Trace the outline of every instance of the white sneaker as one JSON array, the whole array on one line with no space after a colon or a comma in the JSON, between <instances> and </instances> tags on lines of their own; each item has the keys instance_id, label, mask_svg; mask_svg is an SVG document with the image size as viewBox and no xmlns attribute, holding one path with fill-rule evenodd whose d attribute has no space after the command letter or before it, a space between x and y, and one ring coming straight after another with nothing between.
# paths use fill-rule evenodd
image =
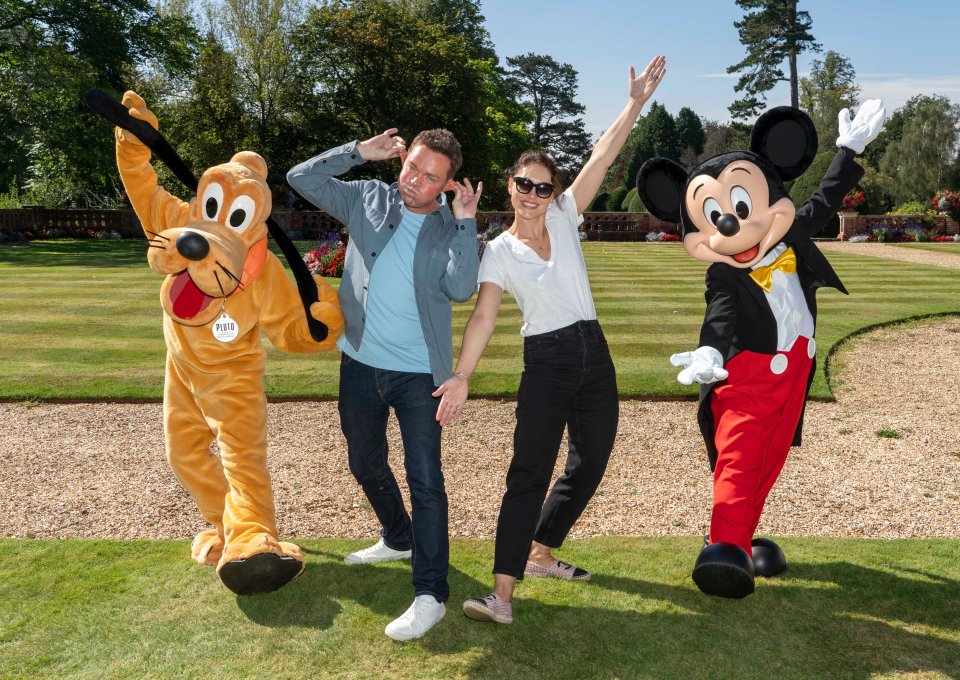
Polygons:
<instances>
[{"instance_id":1,"label":"white sneaker","mask_svg":"<svg viewBox=\"0 0 960 680\"><path fill-rule=\"evenodd\" d=\"M395 640L400 641L407 641L422 637L445 616L445 605L437 600L433 595L425 594L416 597L413 603L404 614L387 625L385 629L385 634Z\"/></svg>"},{"instance_id":2,"label":"white sneaker","mask_svg":"<svg viewBox=\"0 0 960 680\"><path fill-rule=\"evenodd\" d=\"M375 545L349 554L344 558L344 562L348 564L366 564L398 560L410 558L412 554L412 550L401 551L389 548L381 538Z\"/></svg>"}]
</instances>

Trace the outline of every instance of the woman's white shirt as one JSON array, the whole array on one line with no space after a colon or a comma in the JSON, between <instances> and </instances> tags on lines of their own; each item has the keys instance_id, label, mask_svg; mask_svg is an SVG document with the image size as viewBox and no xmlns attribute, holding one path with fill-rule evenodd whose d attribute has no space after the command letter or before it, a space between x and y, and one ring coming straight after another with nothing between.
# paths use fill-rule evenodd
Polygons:
<instances>
[{"instance_id":1,"label":"woman's white shirt","mask_svg":"<svg viewBox=\"0 0 960 680\"><path fill-rule=\"evenodd\" d=\"M543 333L565 327L581 320L593 320L597 318L586 270L578 229L584 218L577 212L576 199L569 188L548 207L545 222L550 241L551 255L549 260L543 260L535 251L507 231L489 242L484 250L478 277L480 283L487 282L496 284L515 298L523 315L524 323L520 332L524 337Z\"/></svg>"}]
</instances>

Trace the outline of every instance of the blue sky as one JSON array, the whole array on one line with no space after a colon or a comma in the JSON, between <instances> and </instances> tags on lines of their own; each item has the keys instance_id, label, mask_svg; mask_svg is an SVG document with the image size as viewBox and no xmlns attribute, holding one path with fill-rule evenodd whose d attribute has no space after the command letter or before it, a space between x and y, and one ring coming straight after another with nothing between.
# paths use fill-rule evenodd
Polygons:
<instances>
[{"instance_id":1,"label":"blue sky","mask_svg":"<svg viewBox=\"0 0 960 680\"><path fill-rule=\"evenodd\" d=\"M655 53L667 55L668 73L655 96L673 115L684 105L711 120L729 120L727 106L734 100L736 77L725 73L727 67L740 61L745 54L733 24L743 13L733 0L669 0L662 2L595 0L481 0L481 11L500 59L529 52L549 55L558 61L571 64L579 73L578 101L586 106L585 122L588 132L598 136L615 118L625 105L627 67L632 63L639 71ZM798 8L811 13L813 34L825 51L833 49L849 59L855 68L862 99L882 97L889 115L914 94L941 94L960 104L960 0L873 0L857 2L846 0L800 0ZM768 94L769 105L789 104L789 90L785 82ZM808 72L812 58L823 57L810 52L799 55L798 66L802 76Z\"/></svg>"}]
</instances>

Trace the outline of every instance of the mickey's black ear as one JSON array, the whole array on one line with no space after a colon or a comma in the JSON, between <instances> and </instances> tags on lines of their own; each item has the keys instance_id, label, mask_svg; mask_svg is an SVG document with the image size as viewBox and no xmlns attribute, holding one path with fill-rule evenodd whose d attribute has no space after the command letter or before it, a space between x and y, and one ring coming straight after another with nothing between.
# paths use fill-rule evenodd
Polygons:
<instances>
[{"instance_id":1,"label":"mickey's black ear","mask_svg":"<svg viewBox=\"0 0 960 680\"><path fill-rule=\"evenodd\" d=\"M682 196L688 173L684 168L675 162L666 158L653 158L644 163L637 176L637 187L638 195L648 211L656 217L666 222L677 223L681 222L681 208Z\"/></svg>"},{"instance_id":2,"label":"mickey's black ear","mask_svg":"<svg viewBox=\"0 0 960 680\"><path fill-rule=\"evenodd\" d=\"M808 115L797 109L787 106L780 106L772 109L760 116L753 128L750 141L750 151L768 160L777 170L782 180L788 181L800 176L809 166L816 154L818 146L818 137L814 124Z\"/></svg>"}]
</instances>

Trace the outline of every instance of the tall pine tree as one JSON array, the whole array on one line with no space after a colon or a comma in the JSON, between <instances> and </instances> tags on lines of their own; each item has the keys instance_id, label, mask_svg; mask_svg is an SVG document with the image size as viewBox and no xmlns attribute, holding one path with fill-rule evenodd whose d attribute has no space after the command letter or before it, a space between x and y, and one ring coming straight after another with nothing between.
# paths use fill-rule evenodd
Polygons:
<instances>
[{"instance_id":1,"label":"tall pine tree","mask_svg":"<svg viewBox=\"0 0 960 680\"><path fill-rule=\"evenodd\" d=\"M756 116L765 108L766 95L779 81L790 81L791 106L799 107L797 63L797 56L805 50L821 51L811 34L812 22L808 12L798 11L797 0L736 0L736 4L747 12L742 20L734 23L739 32L740 42L747 48L747 55L743 60L727 69L727 73L737 73L741 74L734 91L745 93L743 97L729 107L730 114L736 119L747 119ZM788 61L789 75L784 74L782 67L784 61Z\"/></svg>"},{"instance_id":2,"label":"tall pine tree","mask_svg":"<svg viewBox=\"0 0 960 680\"><path fill-rule=\"evenodd\" d=\"M549 150L563 169L572 175L577 172L591 149L590 139L585 130L583 119L579 117L586 110L583 105L575 101L578 85L578 72L569 64L560 64L549 55L528 54L507 58L507 79L512 95L528 108L533 117L530 130L535 145Z\"/></svg>"}]
</instances>

